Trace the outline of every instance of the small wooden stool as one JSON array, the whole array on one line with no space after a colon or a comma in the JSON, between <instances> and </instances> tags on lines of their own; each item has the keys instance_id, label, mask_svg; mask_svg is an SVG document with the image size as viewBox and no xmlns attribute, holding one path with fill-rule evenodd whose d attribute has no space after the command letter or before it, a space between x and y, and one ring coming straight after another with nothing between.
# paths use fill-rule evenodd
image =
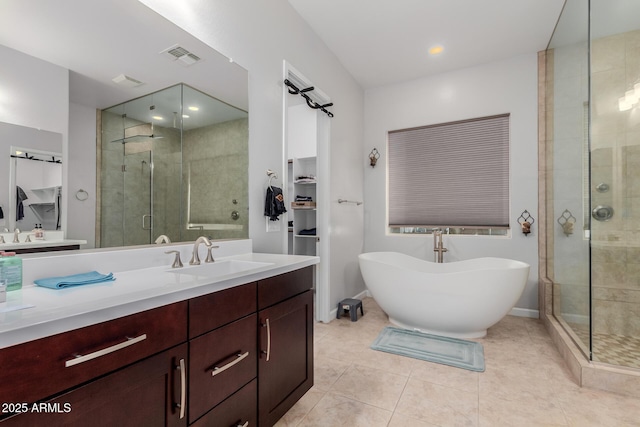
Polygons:
<instances>
[{"instance_id":1,"label":"small wooden stool","mask_svg":"<svg viewBox=\"0 0 640 427\"><path fill-rule=\"evenodd\" d=\"M347 310L350 316L351 321L353 322L357 321L357 309L360 308L361 314L363 317L364 313L362 303L362 301L358 299L344 299L338 303L337 312L337 317L338 319L344 315Z\"/></svg>"}]
</instances>

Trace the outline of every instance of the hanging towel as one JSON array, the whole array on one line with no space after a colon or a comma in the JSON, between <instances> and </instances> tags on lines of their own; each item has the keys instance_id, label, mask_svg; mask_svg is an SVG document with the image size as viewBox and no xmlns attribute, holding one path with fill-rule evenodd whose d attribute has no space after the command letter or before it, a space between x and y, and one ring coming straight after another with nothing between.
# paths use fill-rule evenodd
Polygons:
<instances>
[{"instance_id":1,"label":"hanging towel","mask_svg":"<svg viewBox=\"0 0 640 427\"><path fill-rule=\"evenodd\" d=\"M0 207L0 219L4 219L4 213L1 205Z\"/></svg>"},{"instance_id":2,"label":"hanging towel","mask_svg":"<svg viewBox=\"0 0 640 427\"><path fill-rule=\"evenodd\" d=\"M28 198L26 194L21 187L17 186L16 187L17 204L16 215L16 220L18 221L23 219L24 217L24 208L23 201L28 199L26 198Z\"/></svg>"},{"instance_id":3,"label":"hanging towel","mask_svg":"<svg viewBox=\"0 0 640 427\"><path fill-rule=\"evenodd\" d=\"M287 211L285 207L283 194L282 189L274 186L270 186L267 188L265 204L264 216L268 216L271 221L275 221L279 220L278 216Z\"/></svg>"},{"instance_id":4,"label":"hanging towel","mask_svg":"<svg viewBox=\"0 0 640 427\"><path fill-rule=\"evenodd\" d=\"M113 273L105 274L101 274L96 271L78 274L68 276L39 279L35 280L34 283L39 286L46 287L52 289L61 289L76 286L114 281Z\"/></svg>"}]
</instances>

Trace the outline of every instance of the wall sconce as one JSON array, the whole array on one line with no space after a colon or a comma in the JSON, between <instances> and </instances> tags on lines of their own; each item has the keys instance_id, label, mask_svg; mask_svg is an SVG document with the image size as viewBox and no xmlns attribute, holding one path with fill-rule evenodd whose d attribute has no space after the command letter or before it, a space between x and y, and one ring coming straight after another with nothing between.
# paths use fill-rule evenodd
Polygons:
<instances>
[{"instance_id":1,"label":"wall sconce","mask_svg":"<svg viewBox=\"0 0 640 427\"><path fill-rule=\"evenodd\" d=\"M530 214L527 210L524 210L520 216L517 221L521 226L523 234L526 236L531 232L531 227L535 220Z\"/></svg>"},{"instance_id":2,"label":"wall sconce","mask_svg":"<svg viewBox=\"0 0 640 427\"><path fill-rule=\"evenodd\" d=\"M572 234L574 230L574 226L576 219L568 209L565 209L561 216L557 220L557 221L563 229L563 233L568 237Z\"/></svg>"},{"instance_id":3,"label":"wall sconce","mask_svg":"<svg viewBox=\"0 0 640 427\"><path fill-rule=\"evenodd\" d=\"M375 167L376 163L380 156L380 154L377 150L376 148L373 148L368 157L369 157L371 167Z\"/></svg>"}]
</instances>

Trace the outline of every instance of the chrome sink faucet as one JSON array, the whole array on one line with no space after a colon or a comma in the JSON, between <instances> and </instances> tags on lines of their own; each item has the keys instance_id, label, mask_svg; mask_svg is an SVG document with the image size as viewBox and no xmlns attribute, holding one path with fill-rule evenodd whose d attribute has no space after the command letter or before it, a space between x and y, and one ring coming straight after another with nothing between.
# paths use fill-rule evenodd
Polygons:
<instances>
[{"instance_id":1,"label":"chrome sink faucet","mask_svg":"<svg viewBox=\"0 0 640 427\"><path fill-rule=\"evenodd\" d=\"M436 263L443 263L443 253L449 250L443 247L442 233L442 229L433 229L434 247L434 252L436 252Z\"/></svg>"},{"instance_id":2,"label":"chrome sink faucet","mask_svg":"<svg viewBox=\"0 0 640 427\"><path fill-rule=\"evenodd\" d=\"M14 236L12 244L13 243L20 243L19 239L19 235L20 231L18 228L15 228L14 232Z\"/></svg>"},{"instance_id":3,"label":"chrome sink faucet","mask_svg":"<svg viewBox=\"0 0 640 427\"><path fill-rule=\"evenodd\" d=\"M214 262L211 251L215 248L219 248L219 246L213 246L209 239L204 236L200 236L195 242L193 252L191 259L189 263L191 265L198 265L201 263L198 251L200 243L204 243L207 248L207 256L204 263L209 263Z\"/></svg>"}]
</instances>

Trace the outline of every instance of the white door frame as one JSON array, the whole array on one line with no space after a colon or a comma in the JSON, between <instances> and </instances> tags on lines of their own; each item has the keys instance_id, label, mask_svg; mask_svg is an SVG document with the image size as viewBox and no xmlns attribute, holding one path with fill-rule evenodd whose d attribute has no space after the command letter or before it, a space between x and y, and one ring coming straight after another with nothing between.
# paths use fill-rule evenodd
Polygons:
<instances>
[{"instance_id":1,"label":"white door frame","mask_svg":"<svg viewBox=\"0 0 640 427\"><path fill-rule=\"evenodd\" d=\"M329 281L330 273L330 263L329 250L330 246L329 231L330 206L329 199L330 171L330 120L326 113L316 109L317 119L317 154L316 163L317 173L316 196L317 209L316 213L317 239L316 253L320 258L320 263L316 265L315 272L316 307L315 316L316 320L327 323L331 320L330 293ZM282 168L284 175L282 182L288 184L289 180L288 173L288 101L293 95L288 92L287 86L283 82L283 126L282 130L283 140L283 151ZM310 82L306 77L285 60L283 64L283 80L288 79L292 81L303 83L303 88L314 86L313 95L324 104L329 103L330 99L327 95ZM288 235L286 228L282 234L284 248L288 248ZM289 194L285 190L283 194Z\"/></svg>"}]
</instances>

